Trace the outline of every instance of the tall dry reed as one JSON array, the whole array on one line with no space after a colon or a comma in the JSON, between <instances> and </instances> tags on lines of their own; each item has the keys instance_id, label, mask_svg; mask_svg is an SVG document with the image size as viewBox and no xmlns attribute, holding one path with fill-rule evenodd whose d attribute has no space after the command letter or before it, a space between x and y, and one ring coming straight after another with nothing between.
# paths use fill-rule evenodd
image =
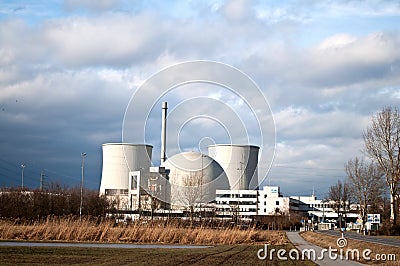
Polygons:
<instances>
[{"instance_id":1,"label":"tall dry reed","mask_svg":"<svg viewBox=\"0 0 400 266\"><path fill-rule=\"evenodd\" d=\"M112 220L106 220L96 221L86 218L80 221L74 217L66 217L62 218L52 217L48 217L46 220L34 222L24 223L7 220L0 220L0 239L5 240L20 240L89 242L140 243L177 244L190 244L211 245L224 244L228 245L237 244L249 244L260 243L281 244L288 243L284 233L279 231L268 231L251 228L244 230L235 227L217 228L211 228L206 226L192 227L185 227L177 223L156 222L148 223L139 222L131 224L117 224Z\"/></svg>"}]
</instances>

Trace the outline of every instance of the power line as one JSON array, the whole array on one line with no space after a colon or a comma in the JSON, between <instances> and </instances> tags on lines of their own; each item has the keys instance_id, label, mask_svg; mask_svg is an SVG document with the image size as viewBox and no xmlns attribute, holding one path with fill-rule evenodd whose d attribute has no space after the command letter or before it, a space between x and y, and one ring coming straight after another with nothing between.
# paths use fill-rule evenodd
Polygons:
<instances>
[{"instance_id":1,"label":"power line","mask_svg":"<svg viewBox=\"0 0 400 266\"><path fill-rule=\"evenodd\" d=\"M37 180L38 176L41 176L42 172L46 171L47 175L46 175L49 179L58 180L60 176L62 178L70 181L72 180L76 182L80 180L79 176L72 176L68 175L55 171L45 168L40 169L35 163L31 163L27 162L29 163L25 163L26 166L24 170L24 175L25 183L31 186L37 187ZM13 186L18 185L21 180L21 163L10 162L10 161L0 157L0 180L4 180L7 184ZM94 184L98 183L93 181L87 180L87 183ZM44 184L44 179L42 184L40 180L39 186Z\"/></svg>"}]
</instances>

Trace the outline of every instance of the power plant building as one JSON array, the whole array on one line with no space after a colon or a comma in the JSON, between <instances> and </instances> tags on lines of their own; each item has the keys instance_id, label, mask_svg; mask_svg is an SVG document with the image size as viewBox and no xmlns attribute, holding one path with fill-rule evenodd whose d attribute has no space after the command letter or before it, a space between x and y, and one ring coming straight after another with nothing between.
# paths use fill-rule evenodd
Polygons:
<instances>
[{"instance_id":1,"label":"power plant building","mask_svg":"<svg viewBox=\"0 0 400 266\"><path fill-rule=\"evenodd\" d=\"M253 182L258 180L258 169L257 171L259 147L250 145L216 144L208 147L208 155L197 152L183 152L166 158L166 146L167 104L165 101L162 105L161 159L161 166L152 166L152 145L144 144L120 143L106 143L102 145L103 157L103 165L100 189L100 194L105 195L118 203L117 208L121 210L140 210L149 205L158 208L172 208L176 209L199 205L214 204L217 196L216 190L248 190Z\"/></svg>"},{"instance_id":2,"label":"power plant building","mask_svg":"<svg viewBox=\"0 0 400 266\"><path fill-rule=\"evenodd\" d=\"M152 166L152 154L153 146L146 144L118 143L106 143L102 145L103 159L102 177L100 188L100 194L106 196L114 201L118 210L123 212L138 213L148 210L173 212L185 210L193 206L197 212L211 207L215 212L216 217L225 218L251 219L255 216L265 216L298 212L306 213L315 220L323 221L334 218L336 214L327 205L314 197L282 197L278 186L265 186L261 189L251 189L253 181L258 179L257 172L259 147L251 145L217 144L209 146L207 155L197 152L184 152L174 155L167 159L164 146L161 156L162 162L160 166ZM166 107L163 103L163 117L166 117ZM164 127L162 137L166 136Z\"/></svg>"}]
</instances>

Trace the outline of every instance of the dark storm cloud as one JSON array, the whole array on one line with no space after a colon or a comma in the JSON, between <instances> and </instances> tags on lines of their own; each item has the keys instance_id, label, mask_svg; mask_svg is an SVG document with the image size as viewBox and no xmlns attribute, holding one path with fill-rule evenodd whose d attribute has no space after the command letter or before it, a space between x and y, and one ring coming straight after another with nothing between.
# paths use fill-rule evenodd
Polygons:
<instances>
[{"instance_id":1,"label":"dark storm cloud","mask_svg":"<svg viewBox=\"0 0 400 266\"><path fill-rule=\"evenodd\" d=\"M49 180L59 180L76 186L80 181L80 152L87 152L87 184L94 188L98 187L101 171L101 143L120 141L124 111L134 91L150 76L161 69L175 63L196 59L209 59L231 64L248 74L260 87L268 100L275 115L278 143L275 163L278 165L315 168L342 168L347 159L359 154L362 145L361 134L373 113L387 105L400 106L400 33L396 30L400 9L396 1L334 2L304 1L297 4L280 3L267 5L251 1L233 1L175 4L176 9L170 9L162 3L139 3L134 7L123 1L77 1L69 0L61 7L69 10L45 10L46 4L42 2L36 5L4 5L0 10L4 16L0 23L0 158L10 163L0 164L0 179L5 187L19 183L20 163L25 161L28 179L34 187L43 167L49 170ZM160 117L156 106L148 121L150 127L147 138L155 146L159 145ZM297 185L294 170L272 171L272 180L286 180L287 191L296 191ZM194 96L192 90L181 90L179 94L165 96L173 107L183 100ZM235 106L237 102L227 97L210 93L210 98L223 100ZM194 127L188 128L187 135L194 135L195 139L204 136ZM344 19L354 21L344 29L337 26ZM25 10L11 12L16 6L26 6ZM144 129L133 121L133 131ZM207 124L204 120L197 128L206 129ZM183 138L184 145L193 146L191 141ZM9 175L14 175L13 182L8 183ZM183 117L176 112L176 121ZM337 179L338 173L330 176ZM214 106L203 106L210 109Z\"/></svg>"}]
</instances>

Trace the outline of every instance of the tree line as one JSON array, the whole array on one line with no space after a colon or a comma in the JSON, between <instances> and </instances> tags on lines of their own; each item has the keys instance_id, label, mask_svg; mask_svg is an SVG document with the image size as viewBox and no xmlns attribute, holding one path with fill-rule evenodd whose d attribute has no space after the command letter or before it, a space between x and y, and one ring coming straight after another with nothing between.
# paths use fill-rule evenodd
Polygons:
<instances>
[{"instance_id":1,"label":"tree line","mask_svg":"<svg viewBox=\"0 0 400 266\"><path fill-rule=\"evenodd\" d=\"M348 211L350 201L357 203L360 216L365 224L368 213L383 213L385 210L384 198L387 191L389 192L390 204L389 225L393 231L400 229L398 218L399 212L400 172L400 111L396 108L390 107L386 107L372 117L371 123L363 133L364 146L363 149L363 156L350 159L345 165L345 170L347 177L346 181L342 182L339 179L338 183L330 187L329 192L329 199L336 202L335 207L338 213Z\"/></svg>"},{"instance_id":2,"label":"tree line","mask_svg":"<svg viewBox=\"0 0 400 266\"><path fill-rule=\"evenodd\" d=\"M0 193L0 218L15 218L31 220L35 220L45 218L50 215L61 216L70 215L79 216L80 206L81 200L79 188L64 188L58 185L53 185L45 190L37 190L29 191L18 189L3 189ZM93 216L104 216L110 209L112 205L106 198L105 196L100 196L98 191L90 190L85 189L82 198L82 215Z\"/></svg>"}]
</instances>

